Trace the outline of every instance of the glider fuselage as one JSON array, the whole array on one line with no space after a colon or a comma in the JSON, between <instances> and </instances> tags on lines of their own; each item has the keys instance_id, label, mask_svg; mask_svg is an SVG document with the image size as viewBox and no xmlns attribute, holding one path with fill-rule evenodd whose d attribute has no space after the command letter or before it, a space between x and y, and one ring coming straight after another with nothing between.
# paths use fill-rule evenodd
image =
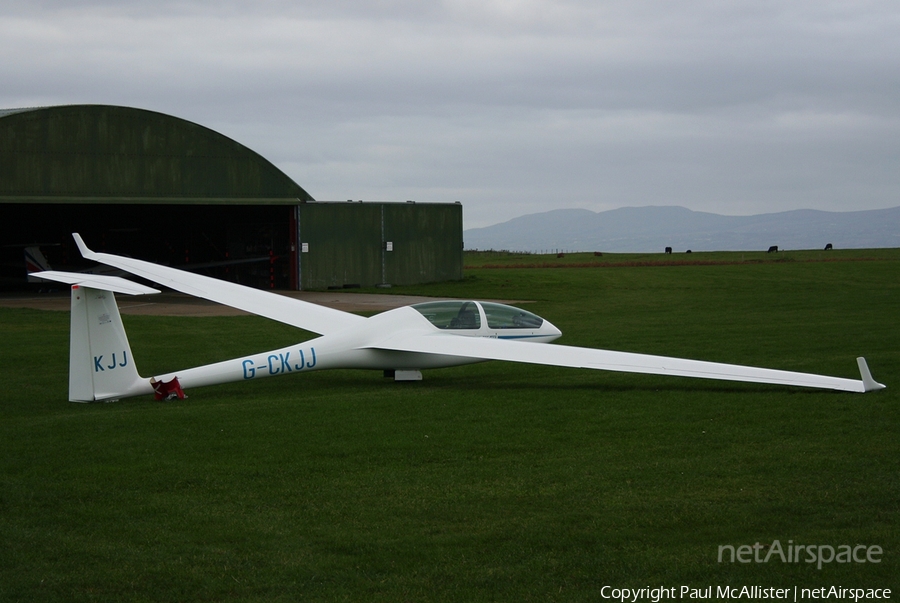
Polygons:
<instances>
[{"instance_id":1,"label":"glider fuselage","mask_svg":"<svg viewBox=\"0 0 900 603\"><path fill-rule=\"evenodd\" d=\"M287 347L157 376L157 380L167 381L177 377L183 388L194 387L325 369L417 370L449 367L482 362L481 358L389 350L374 346L384 342L384 332L390 332L399 339L411 336L455 336L539 342L544 343L557 339L562 332L549 322L519 308L491 302L461 301L449 300L396 308L368 318L364 323Z\"/></svg>"}]
</instances>

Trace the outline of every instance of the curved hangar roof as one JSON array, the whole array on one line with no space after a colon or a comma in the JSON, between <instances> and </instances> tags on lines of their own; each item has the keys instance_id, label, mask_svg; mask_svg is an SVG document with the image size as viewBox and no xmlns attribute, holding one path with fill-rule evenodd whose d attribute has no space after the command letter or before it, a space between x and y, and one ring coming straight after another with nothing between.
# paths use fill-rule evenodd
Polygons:
<instances>
[{"instance_id":1,"label":"curved hangar roof","mask_svg":"<svg viewBox=\"0 0 900 603\"><path fill-rule=\"evenodd\" d=\"M269 161L241 144L210 129L182 119L148 110L104 105L73 105L30 109L0 110L0 200L16 202L133 203L292 203L314 201L309 194Z\"/></svg>"}]
</instances>

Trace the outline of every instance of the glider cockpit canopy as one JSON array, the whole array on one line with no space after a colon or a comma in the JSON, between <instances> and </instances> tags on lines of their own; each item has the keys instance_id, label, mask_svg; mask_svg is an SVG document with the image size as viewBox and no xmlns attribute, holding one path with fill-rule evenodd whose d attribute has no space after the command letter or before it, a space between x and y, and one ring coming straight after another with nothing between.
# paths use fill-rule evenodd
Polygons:
<instances>
[{"instance_id":1,"label":"glider cockpit canopy","mask_svg":"<svg viewBox=\"0 0 900 603\"><path fill-rule=\"evenodd\" d=\"M453 300L418 303L412 306L432 324L439 329L462 330L480 330L483 320L491 330L506 329L540 329L545 321L540 317L530 312L508 305L492 302L481 302Z\"/></svg>"}]
</instances>

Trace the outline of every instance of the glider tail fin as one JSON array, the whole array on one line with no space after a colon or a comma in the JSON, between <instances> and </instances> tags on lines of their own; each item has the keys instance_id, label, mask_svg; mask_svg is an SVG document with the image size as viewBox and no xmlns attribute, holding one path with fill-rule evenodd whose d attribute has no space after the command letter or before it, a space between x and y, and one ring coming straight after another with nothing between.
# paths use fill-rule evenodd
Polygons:
<instances>
[{"instance_id":1,"label":"glider tail fin","mask_svg":"<svg viewBox=\"0 0 900 603\"><path fill-rule=\"evenodd\" d=\"M157 400L186 397L177 378L166 381L141 378L137 371L114 293L134 295L155 294L161 291L115 276L47 270L34 273L34 278L64 283L71 286L71 312L69 378L69 401L84 402L115 399L152 393ZM76 236L80 246L84 243Z\"/></svg>"},{"instance_id":2,"label":"glider tail fin","mask_svg":"<svg viewBox=\"0 0 900 603\"><path fill-rule=\"evenodd\" d=\"M159 293L159 291L118 277L56 271L34 272L34 278L64 283L71 286L70 356L69 363L69 400L75 402L115 399L128 396L154 393L149 381L139 377L115 298L115 292L136 295Z\"/></svg>"},{"instance_id":3,"label":"glider tail fin","mask_svg":"<svg viewBox=\"0 0 900 603\"><path fill-rule=\"evenodd\" d=\"M147 379L142 379L138 373L113 291L77 285L72 286L71 295L70 357L69 362L69 400L75 402L116 399L123 397L154 392Z\"/></svg>"}]
</instances>

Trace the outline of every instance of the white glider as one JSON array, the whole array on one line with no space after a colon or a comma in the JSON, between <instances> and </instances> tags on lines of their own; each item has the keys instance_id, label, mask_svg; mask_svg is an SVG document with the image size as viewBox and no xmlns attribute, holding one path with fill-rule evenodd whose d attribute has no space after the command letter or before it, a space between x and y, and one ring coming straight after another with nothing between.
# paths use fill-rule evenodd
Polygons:
<instances>
[{"instance_id":1,"label":"white glider","mask_svg":"<svg viewBox=\"0 0 900 603\"><path fill-rule=\"evenodd\" d=\"M422 369L455 366L489 360L499 360L557 366L773 384L859 392L885 388L873 379L863 357L857 359L861 380L692 360L551 344L562 333L549 322L529 312L503 304L473 301L436 301L398 308L367 318L275 294L143 261L89 250L77 233L73 235L84 258L105 264L178 291L224 304L319 334L317 338L288 347L147 378L139 376L115 300L115 292L136 295L160 292L118 277L50 271L33 275L71 285L71 319L69 400L85 402L151 394L161 397L184 396L181 389L331 368L354 368L390 371L399 380L420 380Z\"/></svg>"}]
</instances>

